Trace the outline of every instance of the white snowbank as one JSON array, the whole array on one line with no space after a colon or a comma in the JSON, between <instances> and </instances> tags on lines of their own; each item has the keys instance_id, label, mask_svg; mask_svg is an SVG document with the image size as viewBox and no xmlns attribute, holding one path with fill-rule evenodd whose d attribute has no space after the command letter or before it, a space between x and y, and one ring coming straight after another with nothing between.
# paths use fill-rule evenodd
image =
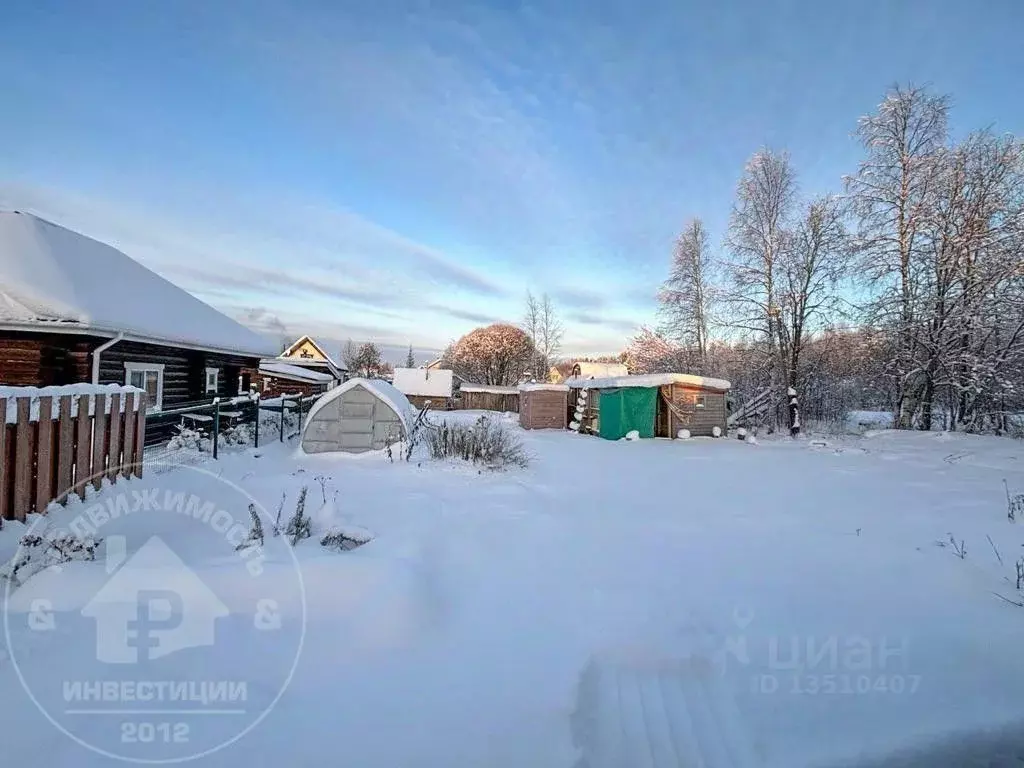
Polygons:
<instances>
[{"instance_id":1,"label":"white snowbank","mask_svg":"<svg viewBox=\"0 0 1024 768\"><path fill-rule=\"evenodd\" d=\"M133 393L145 393L142 389L128 385L113 384L97 385L86 383L79 383L70 385L40 387L22 387L0 386L0 399L7 398L5 423L12 424L17 422L17 404L19 399L30 399L30 421L38 421L40 417L40 397L53 397L50 419L59 418L60 406L60 397L71 395L71 415L77 417L80 398L86 397L90 416L95 414L95 395L107 395L104 405L104 412L110 414L112 405L111 394L119 393L123 395L120 401L119 412L124 413L130 399L126 395ZM141 397L136 397L135 402L136 411L141 401Z\"/></svg>"},{"instance_id":2,"label":"white snowbank","mask_svg":"<svg viewBox=\"0 0 1024 768\"><path fill-rule=\"evenodd\" d=\"M716 390L725 391L731 389L731 383L727 380L681 373L631 375L616 377L587 379L581 378L568 379L563 383L570 388L596 389L628 387L652 387L665 386L676 383Z\"/></svg>"},{"instance_id":3,"label":"white snowbank","mask_svg":"<svg viewBox=\"0 0 1024 768\"><path fill-rule=\"evenodd\" d=\"M518 386L518 390L521 392L546 391L568 391L569 387L565 384L537 383L523 383Z\"/></svg>"},{"instance_id":4,"label":"white snowbank","mask_svg":"<svg viewBox=\"0 0 1024 768\"><path fill-rule=\"evenodd\" d=\"M110 246L27 213L0 212L0 324L54 330L69 326L75 330L90 329L103 336L124 332L127 337L143 341L192 345L204 349L262 356L275 354L274 343L216 310L118 250Z\"/></svg>"},{"instance_id":5,"label":"white snowbank","mask_svg":"<svg viewBox=\"0 0 1024 768\"><path fill-rule=\"evenodd\" d=\"M323 383L336 380L332 375L301 366L276 362L272 363L260 363L259 372L274 376L278 376L310 383Z\"/></svg>"}]
</instances>

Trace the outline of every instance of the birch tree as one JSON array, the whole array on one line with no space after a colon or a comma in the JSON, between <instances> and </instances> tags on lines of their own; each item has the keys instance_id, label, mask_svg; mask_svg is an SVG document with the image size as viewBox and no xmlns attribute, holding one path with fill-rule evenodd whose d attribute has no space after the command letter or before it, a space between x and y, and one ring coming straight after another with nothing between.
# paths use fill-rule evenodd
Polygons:
<instances>
[{"instance_id":1,"label":"birch tree","mask_svg":"<svg viewBox=\"0 0 1024 768\"><path fill-rule=\"evenodd\" d=\"M858 243L864 273L875 282L880 292L869 308L869 320L890 328L899 342L891 370L895 385L894 422L898 428L910 428L922 387L922 380L916 358L920 321L922 253L925 246L921 230L934 203L938 156L947 136L948 98L914 86L892 88L874 114L860 118L857 134L867 153L856 175L847 179L847 186L858 221Z\"/></svg>"},{"instance_id":2,"label":"birch tree","mask_svg":"<svg viewBox=\"0 0 1024 768\"><path fill-rule=\"evenodd\" d=\"M710 240L702 219L694 218L686 226L676 242L669 276L660 289L658 299L663 331L671 338L694 350L698 372L706 372L709 335L709 316L712 297L710 249Z\"/></svg>"},{"instance_id":3,"label":"birch tree","mask_svg":"<svg viewBox=\"0 0 1024 768\"><path fill-rule=\"evenodd\" d=\"M532 372L536 378L545 380L552 361L560 351L564 328L558 317L557 312L549 295L545 293L538 297L528 290L526 298L526 306L522 326L534 346L534 356L531 362Z\"/></svg>"},{"instance_id":4,"label":"birch tree","mask_svg":"<svg viewBox=\"0 0 1024 768\"><path fill-rule=\"evenodd\" d=\"M785 354L781 342L783 335L779 290L785 249L790 245L792 219L796 196L796 180L788 154L775 152L766 149L758 152L749 160L738 185L725 244L730 254L726 267L729 285L722 298L729 312L728 323L731 327L764 343L770 359L766 361L772 385L777 388L781 383L786 366Z\"/></svg>"},{"instance_id":5,"label":"birch tree","mask_svg":"<svg viewBox=\"0 0 1024 768\"><path fill-rule=\"evenodd\" d=\"M838 200L832 196L825 196L809 202L778 260L777 292L780 311L778 329L780 350L785 366L784 375L787 388L798 388L800 384L802 353L815 323L824 324L835 309L837 301L836 290L839 282L845 274L847 265L848 241Z\"/></svg>"}]
</instances>

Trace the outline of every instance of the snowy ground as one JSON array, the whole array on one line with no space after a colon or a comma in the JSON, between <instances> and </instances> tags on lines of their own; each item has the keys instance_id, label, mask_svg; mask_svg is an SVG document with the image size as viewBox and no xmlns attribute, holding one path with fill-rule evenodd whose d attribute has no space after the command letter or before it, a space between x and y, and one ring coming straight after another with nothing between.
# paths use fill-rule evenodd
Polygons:
<instances>
[{"instance_id":1,"label":"snowy ground","mask_svg":"<svg viewBox=\"0 0 1024 768\"><path fill-rule=\"evenodd\" d=\"M231 545L182 513L141 510L103 525L101 536L126 536L129 552L158 534L228 606L212 646L181 651L153 661L142 679L246 680L248 713L204 718L196 715L68 714L62 680L139 678L137 667L98 662L94 620L79 613L109 577L101 560L37 574L8 599L9 647L0 657L4 760L16 765L90 766L110 763L48 722L25 688L62 728L94 749L141 759L171 760L210 749L251 725L244 737L200 759L198 765L323 765L394 766L779 766L883 765L882 755L994 728L1017 743L1024 716L1024 611L992 594L1018 600L1013 563L1024 554L1024 520L1008 523L1003 477L1015 493L1024 493L1024 443L961 435L879 432L821 443L762 439L757 446L730 440L609 442L562 432L522 432L534 460L530 469L491 474L455 464L391 464L384 456L295 458L280 444L200 464L214 476L183 466L111 488L52 517L57 524L126 490L197 493L245 520L248 492L273 515L284 492L291 512L299 487L308 485L315 530L332 523L366 527L377 538L352 552L327 552L312 538L295 549L302 585L288 548L267 546L260 578L246 579ZM251 607L270 594L281 620L275 635L252 630ZM0 534L0 558L9 555L21 530L10 523ZM302 646L288 687L261 721L290 673L300 639ZM899 765L943 765L939 759L911 759ZM948 765L971 765L942 747ZM954 553L950 536L967 547L963 560Z\"/></svg>"}]
</instances>

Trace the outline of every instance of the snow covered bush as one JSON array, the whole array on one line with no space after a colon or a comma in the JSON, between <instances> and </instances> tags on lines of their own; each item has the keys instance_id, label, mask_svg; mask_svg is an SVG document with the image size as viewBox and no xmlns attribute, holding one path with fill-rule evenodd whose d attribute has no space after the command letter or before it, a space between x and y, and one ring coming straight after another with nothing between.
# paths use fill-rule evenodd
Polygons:
<instances>
[{"instance_id":1,"label":"snow covered bush","mask_svg":"<svg viewBox=\"0 0 1024 768\"><path fill-rule=\"evenodd\" d=\"M722 431L720 427L716 425L712 429L712 433L713 437L718 438L722 436Z\"/></svg>"},{"instance_id":2,"label":"snow covered bush","mask_svg":"<svg viewBox=\"0 0 1024 768\"><path fill-rule=\"evenodd\" d=\"M338 525L327 530L320 540L321 545L326 548L341 551L346 551L354 549L367 543L373 539L373 535L365 529L356 526Z\"/></svg>"},{"instance_id":3,"label":"snow covered bush","mask_svg":"<svg viewBox=\"0 0 1024 768\"><path fill-rule=\"evenodd\" d=\"M176 427L177 432L172 437L168 443L168 450L178 450L182 449L203 452L207 452L211 450L212 445L211 441L203 431L181 424Z\"/></svg>"},{"instance_id":4,"label":"snow covered bush","mask_svg":"<svg viewBox=\"0 0 1024 768\"><path fill-rule=\"evenodd\" d=\"M66 531L45 528L39 533L25 534L21 539L19 548L13 558L0 569L0 581L9 580L15 585L19 585L32 575L45 568L77 560L95 560L96 550L103 540L90 537L81 538Z\"/></svg>"},{"instance_id":5,"label":"snow covered bush","mask_svg":"<svg viewBox=\"0 0 1024 768\"><path fill-rule=\"evenodd\" d=\"M245 447L254 444L254 429L253 425L247 424L237 424L222 431L220 437L220 447L228 446Z\"/></svg>"},{"instance_id":6,"label":"snow covered bush","mask_svg":"<svg viewBox=\"0 0 1024 768\"><path fill-rule=\"evenodd\" d=\"M678 439L688 439L692 436L688 429L680 429L677 434Z\"/></svg>"},{"instance_id":7,"label":"snow covered bush","mask_svg":"<svg viewBox=\"0 0 1024 768\"><path fill-rule=\"evenodd\" d=\"M484 415L471 424L445 422L425 431L425 441L432 459L456 458L497 469L509 466L526 467L530 461L521 442L502 422Z\"/></svg>"}]
</instances>

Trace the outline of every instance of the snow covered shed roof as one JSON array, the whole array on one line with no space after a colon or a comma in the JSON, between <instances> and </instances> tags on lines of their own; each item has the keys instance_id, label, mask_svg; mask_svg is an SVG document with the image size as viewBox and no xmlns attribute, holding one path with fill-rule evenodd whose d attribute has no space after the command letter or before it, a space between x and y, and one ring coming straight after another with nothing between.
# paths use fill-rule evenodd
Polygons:
<instances>
[{"instance_id":1,"label":"snow covered shed roof","mask_svg":"<svg viewBox=\"0 0 1024 768\"><path fill-rule=\"evenodd\" d=\"M518 385L518 391L522 392L545 391L568 391L569 387L566 383L545 383L529 382Z\"/></svg>"},{"instance_id":2,"label":"snow covered shed roof","mask_svg":"<svg viewBox=\"0 0 1024 768\"><path fill-rule=\"evenodd\" d=\"M335 377L330 374L291 364L273 361L262 361L259 367L259 372L272 376L280 377L310 383L325 383L334 381Z\"/></svg>"},{"instance_id":3,"label":"snow covered shed roof","mask_svg":"<svg viewBox=\"0 0 1024 768\"><path fill-rule=\"evenodd\" d=\"M661 373L658 374L631 375L616 377L586 379L582 378L568 379L563 383L571 388L594 389L599 389L629 387L656 387L674 384L682 384L701 388L724 391L731 389L731 383L726 380L689 374L673 373Z\"/></svg>"},{"instance_id":4,"label":"snow covered shed roof","mask_svg":"<svg viewBox=\"0 0 1024 768\"><path fill-rule=\"evenodd\" d=\"M330 390L318 398L309 411L306 418L306 424L310 423L317 412L327 404L355 387L361 387L369 391L391 408L399 418L407 434L411 428L416 417L412 407L405 395L383 380L375 379L353 378Z\"/></svg>"},{"instance_id":5,"label":"snow covered shed roof","mask_svg":"<svg viewBox=\"0 0 1024 768\"><path fill-rule=\"evenodd\" d=\"M462 384L460 387L460 392L469 393L500 394L504 395L509 394L517 394L519 390L516 386L485 385L471 384Z\"/></svg>"},{"instance_id":6,"label":"snow covered shed roof","mask_svg":"<svg viewBox=\"0 0 1024 768\"><path fill-rule=\"evenodd\" d=\"M395 388L405 395L442 397L447 398L452 396L454 377L453 371L446 369L404 368L394 368L393 384Z\"/></svg>"},{"instance_id":7,"label":"snow covered shed roof","mask_svg":"<svg viewBox=\"0 0 1024 768\"><path fill-rule=\"evenodd\" d=\"M573 364L572 375L579 378L604 378L624 376L628 375L628 370L624 364L580 361Z\"/></svg>"},{"instance_id":8,"label":"snow covered shed roof","mask_svg":"<svg viewBox=\"0 0 1024 768\"><path fill-rule=\"evenodd\" d=\"M277 353L274 344L150 270L117 249L27 213L0 211L0 326L29 330L47 329L58 332L88 332L107 337L122 333L130 340L255 356L268 356Z\"/></svg>"}]
</instances>

